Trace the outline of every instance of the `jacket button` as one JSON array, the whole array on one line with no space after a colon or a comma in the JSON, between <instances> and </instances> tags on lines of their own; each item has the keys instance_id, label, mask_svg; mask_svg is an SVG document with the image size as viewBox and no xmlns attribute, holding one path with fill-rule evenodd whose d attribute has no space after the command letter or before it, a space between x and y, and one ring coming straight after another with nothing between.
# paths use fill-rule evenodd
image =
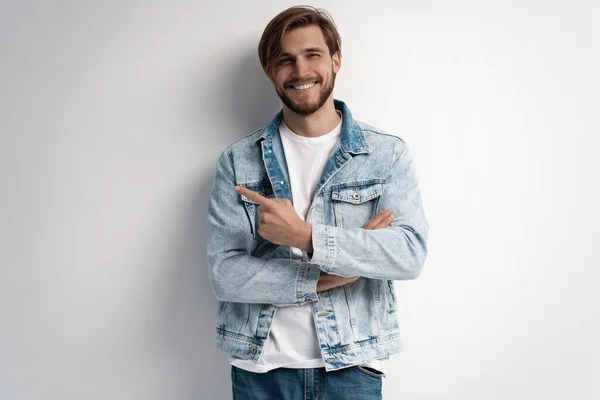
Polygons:
<instances>
[{"instance_id":1,"label":"jacket button","mask_svg":"<svg viewBox=\"0 0 600 400\"><path fill-rule=\"evenodd\" d=\"M262 309L264 310L268 309L269 305L268 307L268 304L263 304Z\"/></svg>"},{"instance_id":2,"label":"jacket button","mask_svg":"<svg viewBox=\"0 0 600 400\"><path fill-rule=\"evenodd\" d=\"M358 200L360 196L359 196L358 192L356 192L353 194L353 198L356 200Z\"/></svg>"},{"instance_id":3,"label":"jacket button","mask_svg":"<svg viewBox=\"0 0 600 400\"><path fill-rule=\"evenodd\" d=\"M253 354L256 354L257 350L256 346L255 348L254 346L251 350L252 355Z\"/></svg>"}]
</instances>

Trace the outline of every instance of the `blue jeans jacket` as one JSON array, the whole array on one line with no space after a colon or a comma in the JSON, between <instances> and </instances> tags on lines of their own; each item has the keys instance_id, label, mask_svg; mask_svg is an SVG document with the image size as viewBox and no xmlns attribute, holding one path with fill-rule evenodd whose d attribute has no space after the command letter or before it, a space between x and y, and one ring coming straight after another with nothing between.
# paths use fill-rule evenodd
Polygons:
<instances>
[{"instance_id":1,"label":"blue jeans jacket","mask_svg":"<svg viewBox=\"0 0 600 400\"><path fill-rule=\"evenodd\" d=\"M276 245L265 240L257 232L257 204L233 191L235 185L244 186L269 198L288 198L293 203L284 153L278 131L282 115L281 110L269 124L229 146L219 157L209 205L207 232L207 255L211 284L218 302L216 336L218 347L236 357L256 360L260 357L273 318L278 307L298 306L310 303L322 356L327 370L334 370L386 357L402 350L393 280L415 279L420 273L427 255L428 224L423 209L417 176L406 141L364 123L355 121L345 103L335 99L335 107L343 113L342 134L327 163L315 190L315 194L306 221L312 224L313 255L304 254L301 262L291 259L290 247ZM321 271L345 277L362 276L358 281L316 294L316 285ZM365 231L361 226L380 211L391 208L395 217L389 228Z\"/></svg>"}]
</instances>

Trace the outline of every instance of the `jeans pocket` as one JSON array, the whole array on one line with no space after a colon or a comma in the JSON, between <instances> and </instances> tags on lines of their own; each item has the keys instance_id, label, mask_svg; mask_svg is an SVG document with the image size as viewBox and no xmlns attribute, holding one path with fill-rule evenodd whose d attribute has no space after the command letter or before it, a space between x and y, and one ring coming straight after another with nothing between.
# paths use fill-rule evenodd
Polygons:
<instances>
[{"instance_id":1,"label":"jeans pocket","mask_svg":"<svg viewBox=\"0 0 600 400\"><path fill-rule=\"evenodd\" d=\"M363 373L369 376L379 379L385 378L385 374L373 368L366 366L359 366L361 365L355 367Z\"/></svg>"}]
</instances>

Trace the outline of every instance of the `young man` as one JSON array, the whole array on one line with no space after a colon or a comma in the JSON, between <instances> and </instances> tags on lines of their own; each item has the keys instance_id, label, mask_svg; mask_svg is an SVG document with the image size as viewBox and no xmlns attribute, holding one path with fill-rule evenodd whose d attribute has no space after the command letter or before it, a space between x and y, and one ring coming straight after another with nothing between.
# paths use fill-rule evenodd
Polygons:
<instances>
[{"instance_id":1,"label":"young man","mask_svg":"<svg viewBox=\"0 0 600 400\"><path fill-rule=\"evenodd\" d=\"M334 82L341 65L340 37L330 16L323 10L303 6L289 8L276 16L266 27L259 45L259 57L264 70L282 101L283 108L268 125L229 146L219 158L209 206L207 252L211 282L218 303L217 320L217 345L229 354L232 371L233 399L381 399L381 382L388 356L403 350L396 314L396 299L392 280L414 279L419 275L425 260L428 229L412 159L405 141L354 119L345 103L333 99Z\"/></svg>"}]
</instances>

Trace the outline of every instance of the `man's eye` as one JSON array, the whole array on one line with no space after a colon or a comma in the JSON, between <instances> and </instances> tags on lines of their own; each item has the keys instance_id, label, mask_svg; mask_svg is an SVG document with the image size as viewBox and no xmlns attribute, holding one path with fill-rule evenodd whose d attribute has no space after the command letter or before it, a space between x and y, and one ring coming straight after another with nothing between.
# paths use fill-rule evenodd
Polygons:
<instances>
[{"instance_id":1,"label":"man's eye","mask_svg":"<svg viewBox=\"0 0 600 400\"><path fill-rule=\"evenodd\" d=\"M279 64L282 65L290 63L291 60L289 59L283 59L279 61Z\"/></svg>"},{"instance_id":2,"label":"man's eye","mask_svg":"<svg viewBox=\"0 0 600 400\"><path fill-rule=\"evenodd\" d=\"M317 53L312 53L308 55L310 56L308 57L313 58L318 58L320 55Z\"/></svg>"}]
</instances>

